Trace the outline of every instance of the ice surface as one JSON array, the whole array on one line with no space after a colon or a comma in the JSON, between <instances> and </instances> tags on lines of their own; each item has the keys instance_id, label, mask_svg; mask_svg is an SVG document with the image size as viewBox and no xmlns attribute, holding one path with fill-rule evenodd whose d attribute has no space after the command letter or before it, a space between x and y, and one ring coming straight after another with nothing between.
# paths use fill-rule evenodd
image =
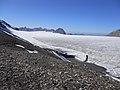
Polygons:
<instances>
[{"instance_id":1,"label":"ice surface","mask_svg":"<svg viewBox=\"0 0 120 90\"><path fill-rule=\"evenodd\" d=\"M70 62L70 61L66 59L66 58L61 55L59 55L55 52L53 51L51 52L62 60L65 61Z\"/></svg>"},{"instance_id":2,"label":"ice surface","mask_svg":"<svg viewBox=\"0 0 120 90\"><path fill-rule=\"evenodd\" d=\"M35 50L33 51L27 49L26 50L24 46L16 44L16 46L24 49L30 53L37 53L39 52Z\"/></svg>"},{"instance_id":3,"label":"ice surface","mask_svg":"<svg viewBox=\"0 0 120 90\"><path fill-rule=\"evenodd\" d=\"M25 47L21 45L16 44L16 46L24 49Z\"/></svg>"},{"instance_id":4,"label":"ice surface","mask_svg":"<svg viewBox=\"0 0 120 90\"><path fill-rule=\"evenodd\" d=\"M37 54L39 52L35 50L33 51L31 51L26 49L29 53L33 53Z\"/></svg>"},{"instance_id":5,"label":"ice surface","mask_svg":"<svg viewBox=\"0 0 120 90\"><path fill-rule=\"evenodd\" d=\"M116 37L112 37L98 36L84 36L68 35L64 35L60 37L56 37L50 36L49 37L45 36L47 37L43 36L45 37L40 36L35 39L39 40L41 42L45 43L49 45L60 47L68 48L74 50L76 50L70 54L74 54L79 58L81 57L79 53L80 52L87 54L88 54L89 57L88 62L94 63L96 64L104 67L107 68L107 72L110 72L112 76L120 77L120 38ZM83 57L82 58L83 60Z\"/></svg>"}]
</instances>

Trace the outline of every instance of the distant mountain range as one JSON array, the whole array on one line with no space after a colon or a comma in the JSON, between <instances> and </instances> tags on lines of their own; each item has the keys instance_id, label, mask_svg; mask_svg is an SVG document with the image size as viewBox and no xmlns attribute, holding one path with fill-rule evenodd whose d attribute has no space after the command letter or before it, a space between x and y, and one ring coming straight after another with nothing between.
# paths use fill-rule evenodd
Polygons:
<instances>
[{"instance_id":1,"label":"distant mountain range","mask_svg":"<svg viewBox=\"0 0 120 90\"><path fill-rule=\"evenodd\" d=\"M89 36L106 36L106 34L93 33L89 34L88 32L88 34L82 33L68 33L68 35L76 35Z\"/></svg>"},{"instance_id":2,"label":"distant mountain range","mask_svg":"<svg viewBox=\"0 0 120 90\"><path fill-rule=\"evenodd\" d=\"M66 34L65 30L61 28L55 29L57 30L53 29L41 28L42 27L37 28L33 28L21 27L19 28L13 27L7 23L3 20L0 20L0 23L4 23L5 24L11 28L15 30L22 31L44 31L51 32L55 33ZM4 25L0 24L0 27L6 28Z\"/></svg>"},{"instance_id":3,"label":"distant mountain range","mask_svg":"<svg viewBox=\"0 0 120 90\"><path fill-rule=\"evenodd\" d=\"M29 28L25 27L21 27L16 30L23 31L44 31L51 32L55 33L66 34L65 30L61 28L55 29L57 30L53 29L41 28L42 27L36 28Z\"/></svg>"},{"instance_id":4,"label":"distant mountain range","mask_svg":"<svg viewBox=\"0 0 120 90\"><path fill-rule=\"evenodd\" d=\"M119 29L115 31L113 31L107 35L109 36L120 37L120 29Z\"/></svg>"},{"instance_id":5,"label":"distant mountain range","mask_svg":"<svg viewBox=\"0 0 120 90\"><path fill-rule=\"evenodd\" d=\"M109 36L120 37L120 29L113 31L108 34L91 34L87 33L89 34L79 33L66 33L64 29L60 28L56 29L57 30L53 29L49 29L40 27L38 28L32 28L24 27L16 28L18 27L13 27L7 23L3 20L0 20L0 23L3 23L10 27L11 28L15 30L22 31L43 31L50 32L63 34L72 35L82 35L95 36L107 36L105 35ZM0 27L5 28L7 28L5 26L1 24L0 25ZM8 29L6 29L6 30L7 30Z\"/></svg>"}]
</instances>

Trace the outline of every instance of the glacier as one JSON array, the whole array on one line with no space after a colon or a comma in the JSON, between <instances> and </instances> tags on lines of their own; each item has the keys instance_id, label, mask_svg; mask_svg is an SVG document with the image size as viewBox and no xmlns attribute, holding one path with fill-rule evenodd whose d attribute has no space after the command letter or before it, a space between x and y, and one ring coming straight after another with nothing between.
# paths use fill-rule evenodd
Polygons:
<instances>
[{"instance_id":1,"label":"glacier","mask_svg":"<svg viewBox=\"0 0 120 90\"><path fill-rule=\"evenodd\" d=\"M65 35L61 37L52 37L54 36L49 37L45 36L47 37L40 36L35 39L39 40L41 42L45 43L49 45L62 47L71 49L79 52L79 51L89 55L89 59L88 62L97 64L98 65L102 66L106 68L107 68L107 72L110 72L111 75L118 77L120 77L120 45L119 47L120 43L120 39L119 37L115 37L99 36L88 36L72 35ZM79 58L79 53L78 56Z\"/></svg>"},{"instance_id":2,"label":"glacier","mask_svg":"<svg viewBox=\"0 0 120 90\"><path fill-rule=\"evenodd\" d=\"M30 31L32 32L24 31L19 31L15 30L4 23L1 23L8 29L5 32L11 35L15 35L27 41L28 41L36 46L38 46L42 48L47 48L55 50L58 50L66 53L70 55L75 55L75 56L78 60L83 61L85 60L87 54L89 57L88 62L92 63L105 67L109 73L113 76L118 77L120 77L120 43L120 39L119 37L115 37L99 36L89 36L71 35L65 35L51 32L41 31ZM8 31L10 32L7 32Z\"/></svg>"}]
</instances>

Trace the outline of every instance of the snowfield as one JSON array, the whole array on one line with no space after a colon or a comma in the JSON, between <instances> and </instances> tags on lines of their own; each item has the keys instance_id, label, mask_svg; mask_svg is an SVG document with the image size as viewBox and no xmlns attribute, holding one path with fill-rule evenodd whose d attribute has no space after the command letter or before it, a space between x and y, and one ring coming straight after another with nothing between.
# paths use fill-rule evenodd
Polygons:
<instances>
[{"instance_id":1,"label":"snowfield","mask_svg":"<svg viewBox=\"0 0 120 90\"><path fill-rule=\"evenodd\" d=\"M114 37L96 36L87 36L69 35L64 35L50 32L40 31L33 31L29 32L25 31L17 31L11 28L5 24L3 23L11 33L20 37L30 42L35 45L39 46L43 48L48 48L58 50L65 52L66 52L70 55L76 55L76 58L82 61L84 61L86 57L86 55L87 53L89 57L88 62L94 63L98 65L102 66L106 68L108 72L110 72L111 75L116 77L120 77L120 38L118 37Z\"/></svg>"},{"instance_id":2,"label":"snowfield","mask_svg":"<svg viewBox=\"0 0 120 90\"><path fill-rule=\"evenodd\" d=\"M84 61L86 57L86 54L88 54L89 58L88 62L94 63L96 64L104 67L107 68L107 71L110 72L111 75L116 77L120 77L120 38L118 37L114 37L96 36L86 36L68 35L56 34L56 33L41 31L32 32L18 31L13 31L14 34L19 36L24 39L27 40L35 45L39 46L43 48L48 48L52 49L59 50L66 52L70 55L76 55L76 58L82 61Z\"/></svg>"},{"instance_id":3,"label":"snowfield","mask_svg":"<svg viewBox=\"0 0 120 90\"><path fill-rule=\"evenodd\" d=\"M110 72L111 75L118 77L120 77L120 38L118 37L113 37L97 36L83 36L69 35L53 36L42 36L42 35L38 37L34 37L35 39L48 45L58 47L62 47L74 50L78 52L82 52L83 53L88 54L89 58L88 62L94 63L96 64L104 67L107 68L107 71ZM79 55L81 54L76 54L74 54L79 56L77 57L81 57Z\"/></svg>"}]
</instances>

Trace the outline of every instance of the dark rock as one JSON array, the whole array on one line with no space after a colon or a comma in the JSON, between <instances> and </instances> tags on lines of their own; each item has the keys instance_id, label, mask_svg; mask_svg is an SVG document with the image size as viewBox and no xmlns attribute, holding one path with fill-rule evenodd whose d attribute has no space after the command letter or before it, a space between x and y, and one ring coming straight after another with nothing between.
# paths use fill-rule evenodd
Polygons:
<instances>
[{"instance_id":1,"label":"dark rock","mask_svg":"<svg viewBox=\"0 0 120 90\"><path fill-rule=\"evenodd\" d=\"M11 28L16 30L20 30L16 27L13 27L9 24L4 21L5 20L0 20L0 28L8 29L6 27L7 26ZM5 25L6 25L6 26L5 26Z\"/></svg>"},{"instance_id":2,"label":"dark rock","mask_svg":"<svg viewBox=\"0 0 120 90\"><path fill-rule=\"evenodd\" d=\"M112 32L107 35L109 36L120 37L120 29L117 30Z\"/></svg>"},{"instance_id":3,"label":"dark rock","mask_svg":"<svg viewBox=\"0 0 120 90\"><path fill-rule=\"evenodd\" d=\"M0 25L4 26L4 28L6 24L8 26L11 27L11 25L10 25L3 20L0 20ZM5 25L2 24L4 23Z\"/></svg>"},{"instance_id":4,"label":"dark rock","mask_svg":"<svg viewBox=\"0 0 120 90\"><path fill-rule=\"evenodd\" d=\"M0 21L0 27L3 28L7 28L2 24L3 22L1 19Z\"/></svg>"},{"instance_id":5,"label":"dark rock","mask_svg":"<svg viewBox=\"0 0 120 90\"><path fill-rule=\"evenodd\" d=\"M34 31L30 28L24 27L20 27L19 30L22 31Z\"/></svg>"},{"instance_id":6,"label":"dark rock","mask_svg":"<svg viewBox=\"0 0 120 90\"><path fill-rule=\"evenodd\" d=\"M55 32L55 33L66 34L66 33L62 28L58 28Z\"/></svg>"}]
</instances>

